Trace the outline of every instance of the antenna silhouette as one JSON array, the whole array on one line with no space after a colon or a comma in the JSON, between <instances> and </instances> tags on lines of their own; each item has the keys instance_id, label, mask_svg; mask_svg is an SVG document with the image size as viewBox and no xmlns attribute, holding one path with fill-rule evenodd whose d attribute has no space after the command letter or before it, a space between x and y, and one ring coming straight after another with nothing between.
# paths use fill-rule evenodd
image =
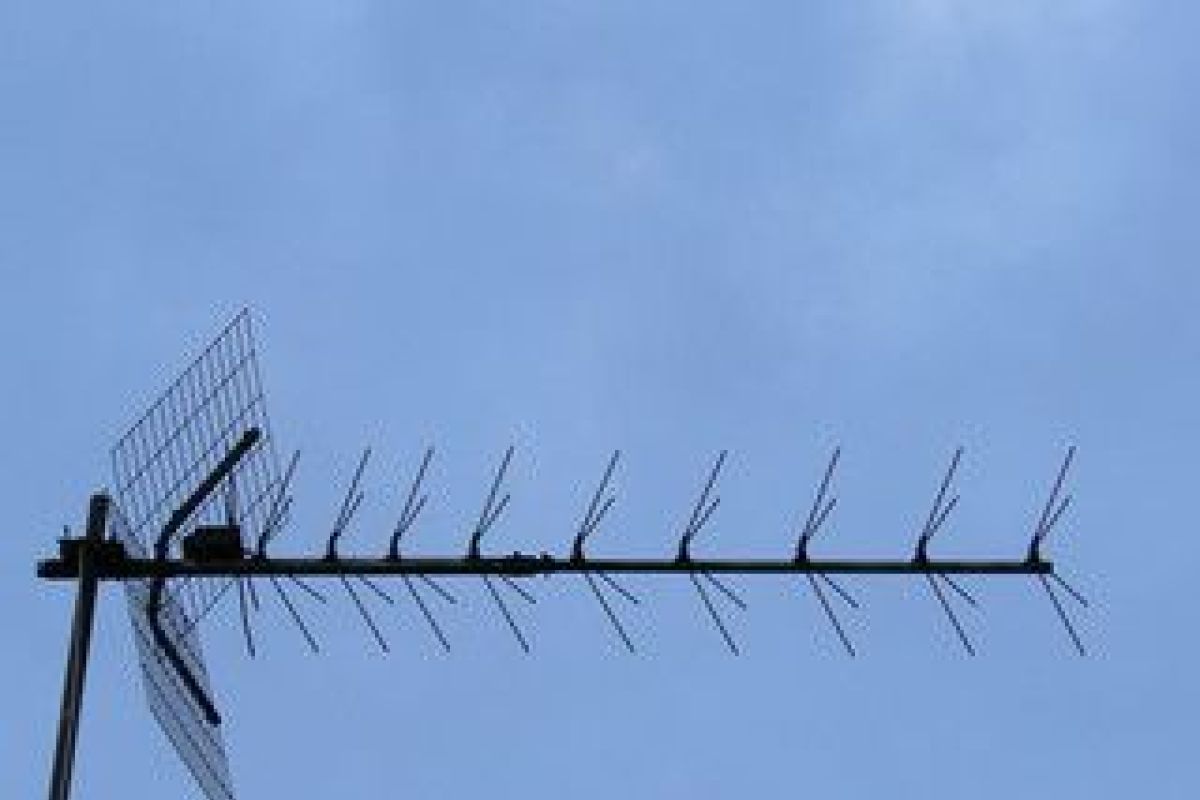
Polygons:
<instances>
[{"instance_id":1,"label":"antenna silhouette","mask_svg":"<svg viewBox=\"0 0 1200 800\"><path fill-rule=\"evenodd\" d=\"M626 652L638 652L616 602L635 609L644 605L620 580L630 575L687 577L702 610L731 654L742 652L728 621L726 607L745 612L749 606L730 581L737 575L771 575L803 580L847 655L858 654L838 613L838 604L856 612L861 606L837 576L904 575L923 581L967 654L978 652L955 607L980 605L962 578L1032 577L1040 584L1074 651L1086 651L1066 601L1086 609L1087 601L1045 556L1046 545L1073 501L1064 488L1077 451L1069 447L1035 519L1022 557L947 559L934 554L960 498L952 488L965 451L956 449L918 529L911 555L868 559L815 556L812 548L824 541L839 499L832 493L843 449L834 448L797 527L781 533L779 558L722 558L697 555L693 545L710 531L721 502L717 487L730 453L721 450L707 471L678 533L673 555L646 558L592 556L589 549L617 502L613 483L624 454L613 451L585 501L581 518L564 528L565 554L486 553L485 541L513 500L505 485L517 451L511 444L502 453L458 554L416 556L409 546L431 497L427 488L436 449L428 445L400 489L395 525L379 534L375 550L350 556L347 538L366 495L365 482L373 450L365 447L354 468L319 552L281 557L272 552L293 519L293 486L299 450L281 471L264 399L249 313L243 310L118 441L112 451L112 490L90 498L84 536L61 539L57 557L38 562L40 578L75 581L77 592L50 789L51 800L66 800L69 794L97 590L100 582L120 581L124 588L147 704L184 765L209 800L233 800L235 793L221 733L222 719L200 646L199 625L228 598L236 597L236 626L250 658L262 649L254 626L267 612L271 596L311 653L321 648L305 612L314 604L329 606L334 601L311 584L336 579L372 643L385 653L391 649L374 608L401 605L381 581L397 578L440 649L449 653L450 641L434 609L461 605L442 581L479 578L489 602L523 651L533 648L511 602L537 606L527 578L578 575Z\"/></svg>"}]
</instances>

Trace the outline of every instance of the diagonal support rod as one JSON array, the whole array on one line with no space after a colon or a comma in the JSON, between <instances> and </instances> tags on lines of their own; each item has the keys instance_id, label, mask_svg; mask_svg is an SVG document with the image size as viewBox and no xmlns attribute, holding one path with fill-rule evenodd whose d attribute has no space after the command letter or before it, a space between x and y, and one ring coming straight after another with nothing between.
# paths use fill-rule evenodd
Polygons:
<instances>
[{"instance_id":1,"label":"diagonal support rod","mask_svg":"<svg viewBox=\"0 0 1200 800\"><path fill-rule=\"evenodd\" d=\"M399 544L402 538L412 526L424 508L428 500L428 494L422 492L422 486L429 466L434 454L434 449L431 445L426 450L416 474L412 482L399 518L389 543L389 557L395 559L400 558Z\"/></svg>"},{"instance_id":2,"label":"diagonal support rod","mask_svg":"<svg viewBox=\"0 0 1200 800\"><path fill-rule=\"evenodd\" d=\"M494 479L471 535L468 547L468 558L477 560L481 558L480 546L483 535L492 527L505 509L511 499L511 495L507 493L498 500L499 493L509 466L513 457L515 448L510 445L507 449L497 470Z\"/></svg>"},{"instance_id":3,"label":"diagonal support rod","mask_svg":"<svg viewBox=\"0 0 1200 800\"><path fill-rule=\"evenodd\" d=\"M171 540L205 501L233 471L237 464L261 440L261 429L251 427L167 521L155 545L155 561L162 562L167 560ZM150 629L156 644L162 651L209 723L215 726L220 724L220 716L215 706L178 651L174 643L163 629L160 617L166 576L155 576L150 591L146 610Z\"/></svg>"},{"instance_id":4,"label":"diagonal support rod","mask_svg":"<svg viewBox=\"0 0 1200 800\"><path fill-rule=\"evenodd\" d=\"M722 450L718 456L697 499L679 540L677 560L681 563L691 562L692 558L690 548L692 540L707 523L720 504L721 500L719 496L709 499L728 454L728 450Z\"/></svg>"}]
</instances>

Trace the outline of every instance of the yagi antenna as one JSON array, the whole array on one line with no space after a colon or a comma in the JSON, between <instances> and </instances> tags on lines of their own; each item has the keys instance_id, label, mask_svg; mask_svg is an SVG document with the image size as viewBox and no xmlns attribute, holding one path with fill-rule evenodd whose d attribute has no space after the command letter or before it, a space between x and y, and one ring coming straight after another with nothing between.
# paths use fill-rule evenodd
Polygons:
<instances>
[{"instance_id":1,"label":"yagi antenna","mask_svg":"<svg viewBox=\"0 0 1200 800\"><path fill-rule=\"evenodd\" d=\"M596 484L581 496L582 515L564 527L564 554L491 554L483 545L513 500L506 486L516 449L509 445L498 461L460 551L442 556L417 555L411 545L430 497L427 487L436 450L429 445L401 483L394 525L380 534L374 552L348 554L348 534L367 495L364 485L373 449L365 448L355 464L320 551L309 555L276 555L277 543L294 518L293 487L300 451L280 470L273 433L267 415L249 314L243 310L121 438L112 450L113 490L91 498L83 537L61 539L58 557L38 563L40 577L77 582L77 598L50 789L51 800L67 800L98 584L104 581L123 582L147 705L208 800L233 800L235 794L221 734L222 719L200 646L199 627L227 598L236 597L238 634L252 658L263 648L254 626L274 598L309 650L321 649L305 613L309 606L333 603L314 583L334 578L380 651L389 652L385 618L371 610L400 604L383 580L397 578L441 650L452 647L434 605L460 606L444 582L475 578L523 652L532 646L511 605L513 599L531 606L539 601L528 588L532 576L579 575L625 651L638 652L616 604L641 605L622 580L632 575L685 577L695 590L701 608L731 653L741 653L722 606L747 611L748 604L730 580L737 576L780 576L806 584L847 655L858 654L837 609L861 607L840 578L885 575L910 576L925 584L967 654L978 652L955 606L980 604L964 578L1026 577L1038 581L1076 653L1086 653L1067 601L1086 609L1086 599L1044 554L1073 501L1064 488L1077 451L1070 446L1035 519L1022 557L955 559L934 555L960 499L953 485L965 451L956 449L918 528L911 555L868 559L819 556L839 500L833 488L843 449L834 448L793 530L782 532L778 558L720 558L696 553L697 539L711 528L721 501L717 486L730 454L722 449L708 469L679 531L673 554L642 558L593 556L594 542L617 502L613 484L624 454L612 451Z\"/></svg>"}]
</instances>

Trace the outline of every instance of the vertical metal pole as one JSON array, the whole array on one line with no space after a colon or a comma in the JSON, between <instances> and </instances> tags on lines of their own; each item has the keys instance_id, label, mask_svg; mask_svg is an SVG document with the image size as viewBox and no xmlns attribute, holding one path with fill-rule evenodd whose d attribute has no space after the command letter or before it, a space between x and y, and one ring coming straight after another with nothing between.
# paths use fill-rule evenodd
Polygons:
<instances>
[{"instance_id":1,"label":"vertical metal pole","mask_svg":"<svg viewBox=\"0 0 1200 800\"><path fill-rule=\"evenodd\" d=\"M97 494L90 498L85 537L78 550L79 567L77 593L65 675L60 718L49 792L49 800L67 800L69 796L94 615L98 584L95 565L96 554L103 540L110 501L107 495Z\"/></svg>"}]
</instances>

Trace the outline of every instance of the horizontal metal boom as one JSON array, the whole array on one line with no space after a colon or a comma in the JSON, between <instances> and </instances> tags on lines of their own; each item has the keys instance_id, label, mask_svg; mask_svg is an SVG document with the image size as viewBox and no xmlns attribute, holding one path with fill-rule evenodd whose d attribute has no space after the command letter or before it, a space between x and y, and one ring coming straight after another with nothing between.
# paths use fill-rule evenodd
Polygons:
<instances>
[{"instance_id":1,"label":"horizontal metal boom","mask_svg":"<svg viewBox=\"0 0 1200 800\"><path fill-rule=\"evenodd\" d=\"M302 577L443 575L448 576L521 576L601 572L631 574L804 574L851 575L855 574L906 575L944 574L957 575L1050 575L1055 571L1052 561L988 559L963 560L845 559L774 560L770 559L688 559L589 558L582 560L551 556L518 554L513 556L468 558L458 557L346 558L249 558L227 561L197 562L174 560L119 558L100 564L98 576L100 580L120 580L133 578L295 576ZM77 577L77 565L69 561L53 560L39 563L38 576L48 579L71 579Z\"/></svg>"}]
</instances>

